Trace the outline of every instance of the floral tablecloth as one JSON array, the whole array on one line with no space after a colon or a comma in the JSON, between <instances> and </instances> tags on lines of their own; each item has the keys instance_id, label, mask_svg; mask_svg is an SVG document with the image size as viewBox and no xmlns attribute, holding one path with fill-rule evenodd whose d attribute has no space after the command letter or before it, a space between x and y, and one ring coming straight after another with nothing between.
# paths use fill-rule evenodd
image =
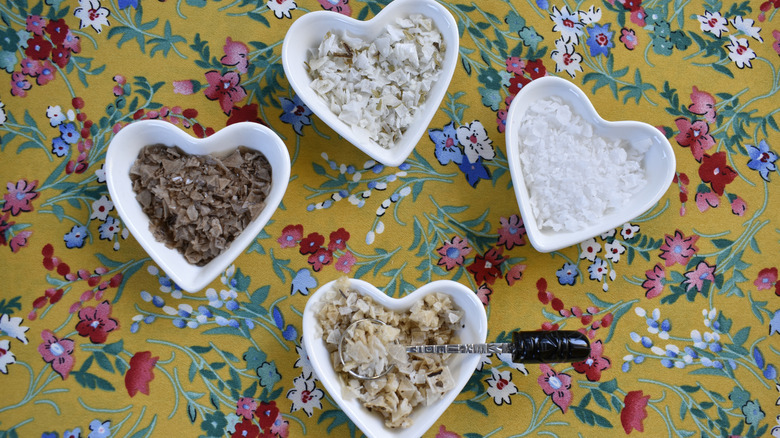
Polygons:
<instances>
[{"instance_id":1,"label":"floral tablecloth","mask_svg":"<svg viewBox=\"0 0 780 438\"><path fill-rule=\"evenodd\" d=\"M343 274L371 282L391 296L400 297L435 279L452 279L471 287L487 308L490 341L504 340L515 330L575 329L588 334L594 347L588 360L572 364L525 366L486 356L458 398L426 434L437 437L638 435L667 436L780 436L778 369L780 362L780 222L777 160L780 147L780 21L778 1L662 0L565 1L557 0L498 0L441 2L457 19L461 37L459 64L445 99L413 154L396 169L372 161L322 123L290 89L281 64L282 41L290 24L307 12L325 9L362 20L374 16L388 1L304 0L12 0L1 3L0 172L1 177L0 248L0 437L281 436L361 436L314 375L301 341L301 316L309 293ZM166 120L201 138L237 121L263 122L283 137L292 158L292 177L281 207L251 246L208 288L193 294L182 291L147 256L119 218L105 186L104 156L112 136L130 122L148 119ZM529 245L508 172L504 135L507 107L520 88L545 74L563 77L582 87L604 119L637 119L658 127L670 139L678 162L674 182L658 204L632 221L582 244L544 255Z\"/></svg>"}]
</instances>

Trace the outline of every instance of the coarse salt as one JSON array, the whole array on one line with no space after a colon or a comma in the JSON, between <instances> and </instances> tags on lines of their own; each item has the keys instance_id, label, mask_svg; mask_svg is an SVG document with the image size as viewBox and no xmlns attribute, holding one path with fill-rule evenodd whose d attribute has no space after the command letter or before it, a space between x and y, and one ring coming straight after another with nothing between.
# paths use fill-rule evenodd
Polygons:
<instances>
[{"instance_id":1,"label":"coarse salt","mask_svg":"<svg viewBox=\"0 0 780 438\"><path fill-rule=\"evenodd\" d=\"M419 14L415 14L399 18L393 24L387 25L383 32L373 41L367 41L345 32L341 34L328 32L319 47L310 53L307 63L309 73L313 79L310 86L327 104L331 111L357 134L382 146L389 149L397 142L418 114L440 73L445 49L442 35L431 19Z\"/></svg>"},{"instance_id":2,"label":"coarse salt","mask_svg":"<svg viewBox=\"0 0 780 438\"><path fill-rule=\"evenodd\" d=\"M649 146L643 143L633 147L620 139L603 137L595 133L592 125L586 121L558 96L542 99L528 109L519 128L519 155L532 212L540 228L547 228L556 231L577 231L597 222L603 216L624 206L645 184L645 173L641 164L644 154Z\"/></svg>"}]
</instances>

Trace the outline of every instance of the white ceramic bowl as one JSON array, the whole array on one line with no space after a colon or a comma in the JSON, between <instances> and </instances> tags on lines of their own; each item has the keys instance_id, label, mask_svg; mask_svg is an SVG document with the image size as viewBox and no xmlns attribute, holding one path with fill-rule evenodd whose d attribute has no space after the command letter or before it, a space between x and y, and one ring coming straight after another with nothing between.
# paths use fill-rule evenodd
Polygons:
<instances>
[{"instance_id":1,"label":"white ceramic bowl","mask_svg":"<svg viewBox=\"0 0 780 438\"><path fill-rule=\"evenodd\" d=\"M159 267L180 287L189 292L200 291L225 270L245 249L256 237L269 220L281 201L288 185L290 174L290 158L286 146L274 132L262 125L250 122L243 122L230 125L203 139L195 138L169 122L151 120L132 122L116 134L109 145L104 166L108 188L115 207L124 224ZM237 147L242 146L259 151L265 155L272 168L272 184L264 209L232 243L224 252L203 267L189 263L178 250L169 248L155 239L149 229L149 219L136 199L129 173L142 147L157 143L178 147L190 154L224 156Z\"/></svg>"},{"instance_id":2,"label":"white ceramic bowl","mask_svg":"<svg viewBox=\"0 0 780 438\"><path fill-rule=\"evenodd\" d=\"M309 298L303 314L303 343L316 375L339 406L360 429L370 438L385 437L389 438L416 437L422 436L436 421L457 396L473 374L480 360L481 355L454 355L450 362L450 369L456 382L455 388L430 406L417 406L411 417L414 425L405 429L391 429L386 427L381 414L368 412L357 399L345 400L342 396L342 386L332 364L318 323L315 318L316 311L320 306L326 292L332 288L335 280L322 286ZM427 284L408 295L399 299L389 297L369 283L361 280L351 279L351 286L360 293L371 297L379 304L389 309L400 311L408 310L414 303L431 293L440 292L450 295L457 306L464 311L465 326L456 333L463 343L484 343L487 335L487 319L483 304L479 300L474 292L462 284L448 280L441 280Z\"/></svg>"},{"instance_id":3,"label":"white ceramic bowl","mask_svg":"<svg viewBox=\"0 0 780 438\"><path fill-rule=\"evenodd\" d=\"M574 84L564 79L549 76L534 80L520 90L512 102L507 117L506 139L507 157L516 196L527 234L532 245L540 252L550 252L582 242L611 230L635 218L656 204L664 194L673 180L676 164L674 152L669 142L659 130L648 124L636 121L606 121L599 116L586 94ZM578 231L554 231L548 228L540 228L532 212L522 167L519 158L519 128L527 110L539 100L551 96L558 96L572 107L573 111L593 126L594 135L623 139L632 147L642 150L650 144L641 163L645 171L646 185L627 202L623 208L608 213L590 225Z\"/></svg>"},{"instance_id":4,"label":"white ceramic bowl","mask_svg":"<svg viewBox=\"0 0 780 438\"><path fill-rule=\"evenodd\" d=\"M388 166L398 166L409 156L422 136L424 135L446 92L457 64L459 45L459 35L456 22L450 12L434 0L394 0L369 21L361 21L330 11L318 11L308 13L297 19L288 30L283 43L282 58L285 75L298 96L316 115L336 132L375 160ZM324 39L324 35L329 31L341 32L345 31L368 40L373 40L384 31L386 25L394 22L397 17L420 14L431 17L441 33L447 46L439 79L433 87L418 115L395 146L387 149L366 137L357 135L350 126L340 120L328 107L325 101L316 94L310 87L312 80L304 66L308 58L310 49L316 49Z\"/></svg>"}]
</instances>

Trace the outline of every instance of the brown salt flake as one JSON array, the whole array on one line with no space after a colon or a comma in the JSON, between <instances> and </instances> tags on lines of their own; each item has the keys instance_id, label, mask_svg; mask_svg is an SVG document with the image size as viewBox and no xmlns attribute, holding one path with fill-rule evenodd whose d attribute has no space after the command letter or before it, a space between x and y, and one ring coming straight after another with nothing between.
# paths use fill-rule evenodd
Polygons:
<instances>
[{"instance_id":1,"label":"brown salt flake","mask_svg":"<svg viewBox=\"0 0 780 438\"><path fill-rule=\"evenodd\" d=\"M230 244L264 209L267 196L270 191L272 170L269 162L262 154L244 147L239 147L223 158L207 155L190 155L178 148L156 144L144 147L129 172L136 198L151 221L149 227L154 237L168 247L177 249L192 264L203 266L223 252Z\"/></svg>"}]
</instances>

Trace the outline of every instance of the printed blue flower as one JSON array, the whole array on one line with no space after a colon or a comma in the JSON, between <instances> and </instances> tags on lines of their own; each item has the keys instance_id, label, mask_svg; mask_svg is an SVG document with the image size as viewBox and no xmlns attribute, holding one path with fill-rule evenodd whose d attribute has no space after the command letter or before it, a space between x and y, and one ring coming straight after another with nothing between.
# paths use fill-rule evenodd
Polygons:
<instances>
[{"instance_id":1,"label":"printed blue flower","mask_svg":"<svg viewBox=\"0 0 780 438\"><path fill-rule=\"evenodd\" d=\"M52 152L59 157L66 156L70 148L68 144L60 137L55 137L52 141Z\"/></svg>"},{"instance_id":2,"label":"printed blue flower","mask_svg":"<svg viewBox=\"0 0 780 438\"><path fill-rule=\"evenodd\" d=\"M80 134L73 123L63 124L59 125L59 129L61 134L61 138L68 144L75 144L78 140L80 138Z\"/></svg>"},{"instance_id":3,"label":"printed blue flower","mask_svg":"<svg viewBox=\"0 0 780 438\"><path fill-rule=\"evenodd\" d=\"M556 271L556 275L558 278L559 284L564 285L574 285L576 279L580 273L577 266L571 263L565 263L562 268Z\"/></svg>"},{"instance_id":4,"label":"printed blue flower","mask_svg":"<svg viewBox=\"0 0 780 438\"><path fill-rule=\"evenodd\" d=\"M480 156L475 163L469 163L468 160L462 160L462 162L459 166L459 168L465 175L469 184L475 188L480 179L490 180L491 176L487 168L482 163L482 159Z\"/></svg>"},{"instance_id":5,"label":"printed blue flower","mask_svg":"<svg viewBox=\"0 0 780 438\"><path fill-rule=\"evenodd\" d=\"M443 130L433 129L429 129L429 136L435 145L435 155L440 164L446 165L452 162L457 164L461 164L463 160L463 154L458 141L456 133L456 129L453 122L444 126Z\"/></svg>"},{"instance_id":6,"label":"printed blue flower","mask_svg":"<svg viewBox=\"0 0 780 438\"><path fill-rule=\"evenodd\" d=\"M776 162L778 158L777 154L769 149L769 147L766 141L762 139L759 143L758 147L751 145L746 145L746 148L750 157L750 161L748 162L748 166L750 169L758 171L760 175L764 180L769 181L769 172L773 172L777 170Z\"/></svg>"},{"instance_id":7,"label":"printed blue flower","mask_svg":"<svg viewBox=\"0 0 780 438\"><path fill-rule=\"evenodd\" d=\"M774 314L772 319L770 321L770 325L769 334L771 337L771 335L776 333L780 333L780 310L776 310Z\"/></svg>"},{"instance_id":8,"label":"printed blue flower","mask_svg":"<svg viewBox=\"0 0 780 438\"><path fill-rule=\"evenodd\" d=\"M282 106L283 112L280 118L281 121L292 125L295 132L299 135L303 135L302 131L303 125L311 125L311 121L310 116L312 112L300 99L296 94L292 100L284 97L280 98L280 102Z\"/></svg>"},{"instance_id":9,"label":"printed blue flower","mask_svg":"<svg viewBox=\"0 0 780 438\"><path fill-rule=\"evenodd\" d=\"M277 306L272 309L272 315L276 326L281 330L284 326L284 320L283 316Z\"/></svg>"},{"instance_id":10,"label":"printed blue flower","mask_svg":"<svg viewBox=\"0 0 780 438\"><path fill-rule=\"evenodd\" d=\"M111 425L110 421L101 422L98 420L93 420L89 426L90 432L87 438L107 438L111 433L110 429Z\"/></svg>"},{"instance_id":11,"label":"printed blue flower","mask_svg":"<svg viewBox=\"0 0 780 438\"><path fill-rule=\"evenodd\" d=\"M546 10L548 9L549 5L547 0L536 0L536 3L539 8Z\"/></svg>"},{"instance_id":12,"label":"printed blue flower","mask_svg":"<svg viewBox=\"0 0 780 438\"><path fill-rule=\"evenodd\" d=\"M763 369L764 367L764 359L763 355L760 350L756 346L753 351L753 357L755 361L756 365L759 369Z\"/></svg>"},{"instance_id":13,"label":"printed blue flower","mask_svg":"<svg viewBox=\"0 0 780 438\"><path fill-rule=\"evenodd\" d=\"M132 7L136 9L138 8L139 4L138 0L118 0L118 3L119 9L125 9L129 7Z\"/></svg>"},{"instance_id":14,"label":"printed blue flower","mask_svg":"<svg viewBox=\"0 0 780 438\"><path fill-rule=\"evenodd\" d=\"M64 241L67 248L79 248L84 247L85 239L89 234L85 226L74 225L70 231L64 235Z\"/></svg>"},{"instance_id":15,"label":"printed blue flower","mask_svg":"<svg viewBox=\"0 0 780 438\"><path fill-rule=\"evenodd\" d=\"M587 28L588 36L587 41L586 41L590 49L591 56L596 56L600 55L609 56L609 49L615 46L613 45L612 39L614 32L609 31L610 23L603 25L604 26L595 25L591 28Z\"/></svg>"},{"instance_id":16,"label":"printed blue flower","mask_svg":"<svg viewBox=\"0 0 780 438\"><path fill-rule=\"evenodd\" d=\"M290 341L295 340L298 336L297 330L292 324L288 324L284 331L282 333L283 338L286 340Z\"/></svg>"},{"instance_id":17,"label":"printed blue flower","mask_svg":"<svg viewBox=\"0 0 780 438\"><path fill-rule=\"evenodd\" d=\"M317 287L317 281L311 274L310 270L306 268L301 268L296 274L292 281L291 290L291 295L294 295L295 293L299 293L305 296L309 294L310 289Z\"/></svg>"}]
</instances>

